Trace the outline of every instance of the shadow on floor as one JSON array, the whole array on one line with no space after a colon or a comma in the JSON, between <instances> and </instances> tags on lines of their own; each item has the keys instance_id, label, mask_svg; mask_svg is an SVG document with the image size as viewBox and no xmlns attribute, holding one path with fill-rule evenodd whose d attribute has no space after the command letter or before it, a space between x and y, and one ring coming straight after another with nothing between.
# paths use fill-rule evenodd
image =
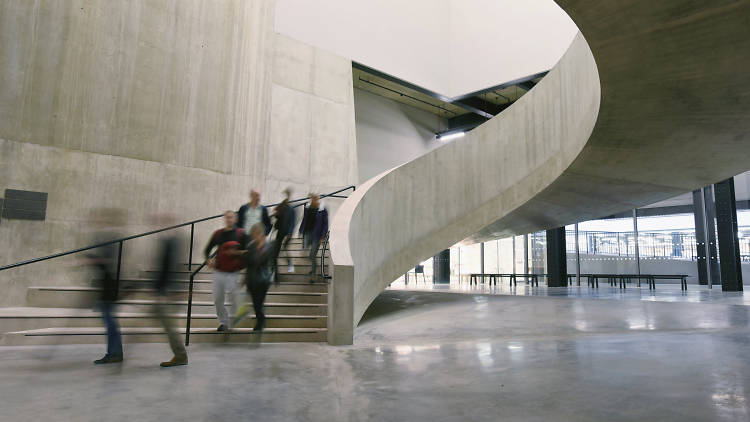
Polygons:
<instances>
[{"instance_id":1,"label":"shadow on floor","mask_svg":"<svg viewBox=\"0 0 750 422\"><path fill-rule=\"evenodd\" d=\"M406 312L417 312L425 310L435 305L454 303L470 302L474 300L469 295L459 294L452 294L444 292L424 292L390 291L386 290L381 293L373 302L364 314L360 322L360 326L373 322L381 318L389 317Z\"/></svg>"}]
</instances>

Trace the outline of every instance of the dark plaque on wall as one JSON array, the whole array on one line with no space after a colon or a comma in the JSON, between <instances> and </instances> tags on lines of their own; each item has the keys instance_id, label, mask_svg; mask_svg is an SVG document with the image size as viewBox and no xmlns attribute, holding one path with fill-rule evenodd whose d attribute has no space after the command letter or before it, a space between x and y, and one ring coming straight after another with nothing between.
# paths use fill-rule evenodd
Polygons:
<instances>
[{"instance_id":1,"label":"dark plaque on wall","mask_svg":"<svg viewBox=\"0 0 750 422\"><path fill-rule=\"evenodd\" d=\"M2 203L2 218L9 219L38 220L45 220L46 216L46 210L48 193L44 192L37 192L9 189L5 189L5 197Z\"/></svg>"}]
</instances>

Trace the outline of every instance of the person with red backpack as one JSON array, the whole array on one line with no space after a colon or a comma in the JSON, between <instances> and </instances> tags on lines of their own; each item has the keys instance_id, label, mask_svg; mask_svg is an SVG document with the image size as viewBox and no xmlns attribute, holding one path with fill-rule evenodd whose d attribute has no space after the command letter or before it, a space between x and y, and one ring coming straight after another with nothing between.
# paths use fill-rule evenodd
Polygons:
<instances>
[{"instance_id":1,"label":"person with red backpack","mask_svg":"<svg viewBox=\"0 0 750 422\"><path fill-rule=\"evenodd\" d=\"M231 298L232 315L236 314L236 307L242 302L240 296L242 291L239 287L241 276L240 272L245 266L244 260L233 251L244 249L247 242L247 237L243 230L236 227L237 213L227 210L224 214L224 227L214 232L204 251L204 256L208 260L207 264L213 271L212 292L216 309L216 313L220 323L217 331L227 331L231 328L229 316L225 307L225 297L228 293ZM211 257L212 252L215 247L217 252L215 257Z\"/></svg>"}]
</instances>

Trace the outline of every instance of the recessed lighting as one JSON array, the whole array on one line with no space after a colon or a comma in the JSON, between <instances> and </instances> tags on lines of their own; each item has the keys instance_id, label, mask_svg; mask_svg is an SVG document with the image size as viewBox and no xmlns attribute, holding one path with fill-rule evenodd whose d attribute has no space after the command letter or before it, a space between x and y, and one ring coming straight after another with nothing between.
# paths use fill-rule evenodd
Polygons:
<instances>
[{"instance_id":1,"label":"recessed lighting","mask_svg":"<svg viewBox=\"0 0 750 422\"><path fill-rule=\"evenodd\" d=\"M441 141L448 141L454 139L460 138L464 136L465 136L465 132L461 131L462 132L457 132L439 135L437 135L437 139Z\"/></svg>"}]
</instances>

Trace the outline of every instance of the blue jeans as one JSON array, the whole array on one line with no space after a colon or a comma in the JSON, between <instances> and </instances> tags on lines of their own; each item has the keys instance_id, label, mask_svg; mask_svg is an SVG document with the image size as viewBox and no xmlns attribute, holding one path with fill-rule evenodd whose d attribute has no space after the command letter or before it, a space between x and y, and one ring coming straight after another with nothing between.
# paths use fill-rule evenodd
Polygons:
<instances>
[{"instance_id":1,"label":"blue jeans","mask_svg":"<svg viewBox=\"0 0 750 422\"><path fill-rule=\"evenodd\" d=\"M114 316L115 303L103 301L98 304L102 313L102 318L107 330L107 355L123 356L123 352L120 329Z\"/></svg>"}]
</instances>

